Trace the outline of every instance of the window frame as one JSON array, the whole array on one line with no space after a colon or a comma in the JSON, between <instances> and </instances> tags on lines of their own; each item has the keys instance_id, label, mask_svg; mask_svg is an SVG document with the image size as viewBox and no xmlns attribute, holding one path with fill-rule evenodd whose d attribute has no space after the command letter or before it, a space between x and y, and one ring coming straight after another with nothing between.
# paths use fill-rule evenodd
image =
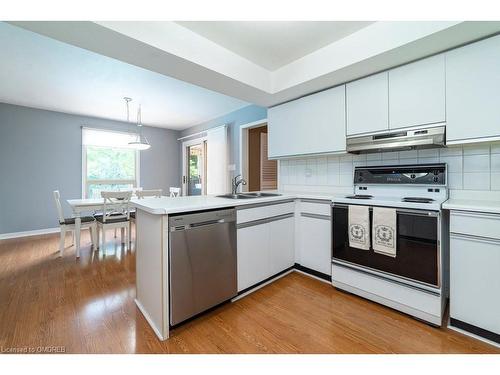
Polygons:
<instances>
[{"instance_id":1,"label":"window frame","mask_svg":"<svg viewBox=\"0 0 500 375\"><path fill-rule=\"evenodd\" d=\"M109 179L89 180L93 183L102 184L132 184L135 189L140 185L140 151L135 149L135 179L117 179ZM88 145L83 144L83 138L82 140L82 178L81 193L82 199L87 199L87 186L88 182L87 177L87 149ZM102 132L112 133L131 134L128 132L109 130L105 129L95 128L82 127L82 134L85 129L89 130L104 131ZM121 148L119 147L108 147L111 148ZM105 146L97 146L100 147L107 147ZM126 147L122 148L126 150Z\"/></svg>"}]
</instances>

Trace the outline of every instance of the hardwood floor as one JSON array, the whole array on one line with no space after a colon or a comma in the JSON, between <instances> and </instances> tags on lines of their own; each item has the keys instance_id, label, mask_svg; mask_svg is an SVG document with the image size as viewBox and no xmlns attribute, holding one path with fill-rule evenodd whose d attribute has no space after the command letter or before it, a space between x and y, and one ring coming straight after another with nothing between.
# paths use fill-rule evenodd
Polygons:
<instances>
[{"instance_id":1,"label":"hardwood floor","mask_svg":"<svg viewBox=\"0 0 500 375\"><path fill-rule=\"evenodd\" d=\"M82 236L82 258L77 261L74 256L74 247L66 250L63 258L57 258L58 236L52 235L0 241L0 348L10 348L60 346L73 353L500 353L498 349L445 328L437 329L388 308L336 290L330 285L297 273L293 273L234 303L224 305L174 330L169 340L160 343L134 304L135 288L135 251L123 250L119 244L110 243L105 252L91 252L88 233Z\"/></svg>"}]
</instances>

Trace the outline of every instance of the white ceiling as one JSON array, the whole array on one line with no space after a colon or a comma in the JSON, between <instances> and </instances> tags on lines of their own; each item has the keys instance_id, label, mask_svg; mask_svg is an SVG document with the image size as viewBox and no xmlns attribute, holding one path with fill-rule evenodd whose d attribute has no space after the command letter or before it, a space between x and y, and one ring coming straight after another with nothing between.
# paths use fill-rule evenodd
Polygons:
<instances>
[{"instance_id":1,"label":"white ceiling","mask_svg":"<svg viewBox=\"0 0 500 375\"><path fill-rule=\"evenodd\" d=\"M207 25L202 22L188 24L169 21L115 21L81 22L61 21L55 22L17 21L10 23L64 42L156 72L252 103L268 107L406 63L500 32L500 21L378 21L368 24L356 31L322 25L317 22L296 22L294 27L283 29L283 22L272 21L264 28L255 27L257 23L229 22L213 22ZM324 44L328 34L334 41L290 62L284 62L307 52L306 48L317 48ZM279 67L274 70L262 67L267 64ZM308 35L303 38L297 36L302 32ZM183 25L198 29L197 33ZM250 30L259 29L257 36ZM210 34L210 39L198 33ZM341 23L331 22L338 27ZM296 36L288 38L288 33ZM341 37L342 32L349 34Z\"/></svg>"},{"instance_id":2,"label":"white ceiling","mask_svg":"<svg viewBox=\"0 0 500 375\"><path fill-rule=\"evenodd\" d=\"M126 120L126 108L122 97L127 96L133 98L131 105L131 120L135 119L137 104L142 103L143 124L174 129L184 129L191 126L220 116L249 104L243 101L111 58L46 37L0 21L0 101L8 103L69 113L119 120Z\"/></svg>"},{"instance_id":3,"label":"white ceiling","mask_svg":"<svg viewBox=\"0 0 500 375\"><path fill-rule=\"evenodd\" d=\"M500 21L378 21L371 23L358 22L345 24L340 22L196 22L192 23L167 21L17 21L8 23L66 43L60 43L1 24L0 34L6 33L0 40L0 100L26 105L111 118L120 118L123 105L121 97L130 96L144 104L144 119L147 124L181 129L228 112L250 103L268 107L444 51L500 32Z\"/></svg>"},{"instance_id":4,"label":"white ceiling","mask_svg":"<svg viewBox=\"0 0 500 375\"><path fill-rule=\"evenodd\" d=\"M298 59L347 36L369 25L374 22L354 21L326 21L316 22L294 21L184 21L176 23L220 45L268 70L273 71Z\"/></svg>"}]
</instances>

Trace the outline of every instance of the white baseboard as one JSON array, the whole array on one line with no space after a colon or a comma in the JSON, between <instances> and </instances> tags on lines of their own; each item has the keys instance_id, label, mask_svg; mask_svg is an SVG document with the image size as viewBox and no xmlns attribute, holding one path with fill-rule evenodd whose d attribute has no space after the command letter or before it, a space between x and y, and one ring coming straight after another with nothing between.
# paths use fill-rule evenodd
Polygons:
<instances>
[{"instance_id":1,"label":"white baseboard","mask_svg":"<svg viewBox=\"0 0 500 375\"><path fill-rule=\"evenodd\" d=\"M167 333L167 337L163 337L163 336L160 332L160 331L156 326L151 318L140 302L136 299L134 299L136 305L141 312L144 317L151 327L156 335L160 340L161 341L168 339L168 335Z\"/></svg>"},{"instance_id":2,"label":"white baseboard","mask_svg":"<svg viewBox=\"0 0 500 375\"><path fill-rule=\"evenodd\" d=\"M60 231L60 227L54 227L56 228L51 228L43 229L28 231L16 232L0 234L0 240L24 237L34 236L46 234L59 233Z\"/></svg>"}]
</instances>

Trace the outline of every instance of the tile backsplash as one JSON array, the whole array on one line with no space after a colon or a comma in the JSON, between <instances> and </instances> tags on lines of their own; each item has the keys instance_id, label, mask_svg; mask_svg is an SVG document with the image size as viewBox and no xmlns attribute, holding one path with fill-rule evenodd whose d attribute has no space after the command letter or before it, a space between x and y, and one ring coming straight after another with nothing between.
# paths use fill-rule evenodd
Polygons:
<instances>
[{"instance_id":1,"label":"tile backsplash","mask_svg":"<svg viewBox=\"0 0 500 375\"><path fill-rule=\"evenodd\" d=\"M493 143L475 144L460 146L451 146L447 148L412 151L392 152L357 155L352 154L328 156L319 156L297 159L280 160L279 181L281 189L290 191L295 189L324 191L328 189L345 189L352 188L353 171L355 166L410 164L419 164L443 162L448 164L448 187L453 190L471 190L500 191L500 142Z\"/></svg>"}]
</instances>

